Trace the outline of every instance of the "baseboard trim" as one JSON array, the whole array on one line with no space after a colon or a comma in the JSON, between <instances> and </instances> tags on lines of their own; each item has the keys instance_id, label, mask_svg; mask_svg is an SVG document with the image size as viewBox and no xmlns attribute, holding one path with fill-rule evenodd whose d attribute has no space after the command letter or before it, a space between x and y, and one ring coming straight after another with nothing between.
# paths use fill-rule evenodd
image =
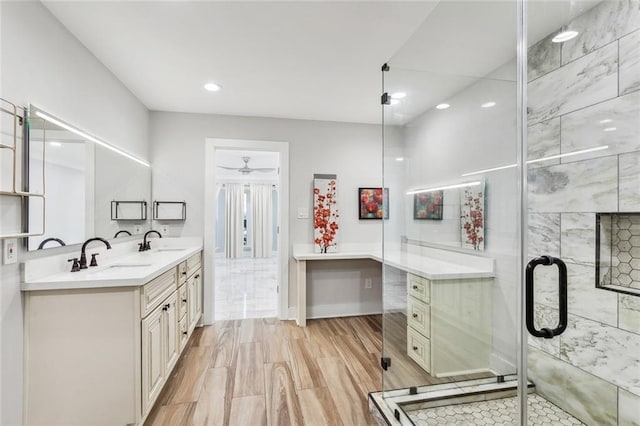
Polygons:
<instances>
[{"instance_id":1,"label":"baseboard trim","mask_svg":"<svg viewBox=\"0 0 640 426\"><path fill-rule=\"evenodd\" d=\"M382 305L378 302L371 302L369 303L357 303L335 304L308 306L307 309L307 319L314 319L338 317L343 317L369 315L382 314ZM290 319L295 319L296 315L296 306L292 307L289 307L289 313L288 315Z\"/></svg>"}]
</instances>

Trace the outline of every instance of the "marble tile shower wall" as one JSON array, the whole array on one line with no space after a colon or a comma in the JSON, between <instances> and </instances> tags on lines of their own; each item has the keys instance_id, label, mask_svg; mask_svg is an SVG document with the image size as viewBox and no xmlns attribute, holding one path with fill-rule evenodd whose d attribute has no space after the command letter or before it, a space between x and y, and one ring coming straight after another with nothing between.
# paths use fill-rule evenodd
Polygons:
<instances>
[{"instance_id":1,"label":"marble tile shower wall","mask_svg":"<svg viewBox=\"0 0 640 426\"><path fill-rule=\"evenodd\" d=\"M640 0L617 0L602 2L567 25L580 30L580 36L562 44L551 43L551 35L530 48L528 78L528 128L529 160L607 145L607 149L530 164L529 173L529 257L547 254L563 258L568 266L569 324L565 334L551 340L530 338L529 372L539 391L553 402L588 424L607 425L640 425L640 297L595 288L595 212L640 212ZM536 321L539 326L555 326L558 317L557 274L555 268L538 267L536 271Z\"/></svg>"}]
</instances>

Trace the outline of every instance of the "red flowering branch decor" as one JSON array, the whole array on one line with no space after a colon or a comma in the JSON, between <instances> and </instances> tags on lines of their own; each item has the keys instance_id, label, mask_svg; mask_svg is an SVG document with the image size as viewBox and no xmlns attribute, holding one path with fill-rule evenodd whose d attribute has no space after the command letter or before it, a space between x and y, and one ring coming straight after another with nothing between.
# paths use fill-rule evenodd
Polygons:
<instances>
[{"instance_id":1,"label":"red flowering branch decor","mask_svg":"<svg viewBox=\"0 0 640 426\"><path fill-rule=\"evenodd\" d=\"M484 199L483 190L476 192L467 187L461 194L461 231L463 247L471 248L475 250L484 250Z\"/></svg>"},{"instance_id":2,"label":"red flowering branch decor","mask_svg":"<svg viewBox=\"0 0 640 426\"><path fill-rule=\"evenodd\" d=\"M337 206L337 190L336 179L314 179L314 246L316 252L324 253L337 251L337 240L336 235L339 228L338 221L339 216Z\"/></svg>"}]
</instances>

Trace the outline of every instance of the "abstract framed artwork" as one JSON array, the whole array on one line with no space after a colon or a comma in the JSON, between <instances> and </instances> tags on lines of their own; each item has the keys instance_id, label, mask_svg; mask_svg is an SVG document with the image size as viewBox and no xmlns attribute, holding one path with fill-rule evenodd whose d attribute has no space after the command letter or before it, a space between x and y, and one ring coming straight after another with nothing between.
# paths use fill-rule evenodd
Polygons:
<instances>
[{"instance_id":1,"label":"abstract framed artwork","mask_svg":"<svg viewBox=\"0 0 640 426\"><path fill-rule=\"evenodd\" d=\"M389 219L389 188L361 188L358 189L359 211L359 219Z\"/></svg>"},{"instance_id":2,"label":"abstract framed artwork","mask_svg":"<svg viewBox=\"0 0 640 426\"><path fill-rule=\"evenodd\" d=\"M414 194L414 220L442 220L443 216L443 191L441 190L435 191L423 192Z\"/></svg>"}]
</instances>

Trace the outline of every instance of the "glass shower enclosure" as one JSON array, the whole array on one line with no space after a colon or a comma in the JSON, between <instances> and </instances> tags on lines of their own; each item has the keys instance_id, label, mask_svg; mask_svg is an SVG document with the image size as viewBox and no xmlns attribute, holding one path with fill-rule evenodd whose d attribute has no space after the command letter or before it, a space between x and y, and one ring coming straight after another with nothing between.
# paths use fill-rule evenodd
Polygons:
<instances>
[{"instance_id":1,"label":"glass shower enclosure","mask_svg":"<svg viewBox=\"0 0 640 426\"><path fill-rule=\"evenodd\" d=\"M553 1L433 1L428 17L400 50L382 68L384 187L388 189L391 215L383 223L383 390L370 400L381 421L391 424L545 424L640 425L640 1Z\"/></svg>"}]
</instances>

